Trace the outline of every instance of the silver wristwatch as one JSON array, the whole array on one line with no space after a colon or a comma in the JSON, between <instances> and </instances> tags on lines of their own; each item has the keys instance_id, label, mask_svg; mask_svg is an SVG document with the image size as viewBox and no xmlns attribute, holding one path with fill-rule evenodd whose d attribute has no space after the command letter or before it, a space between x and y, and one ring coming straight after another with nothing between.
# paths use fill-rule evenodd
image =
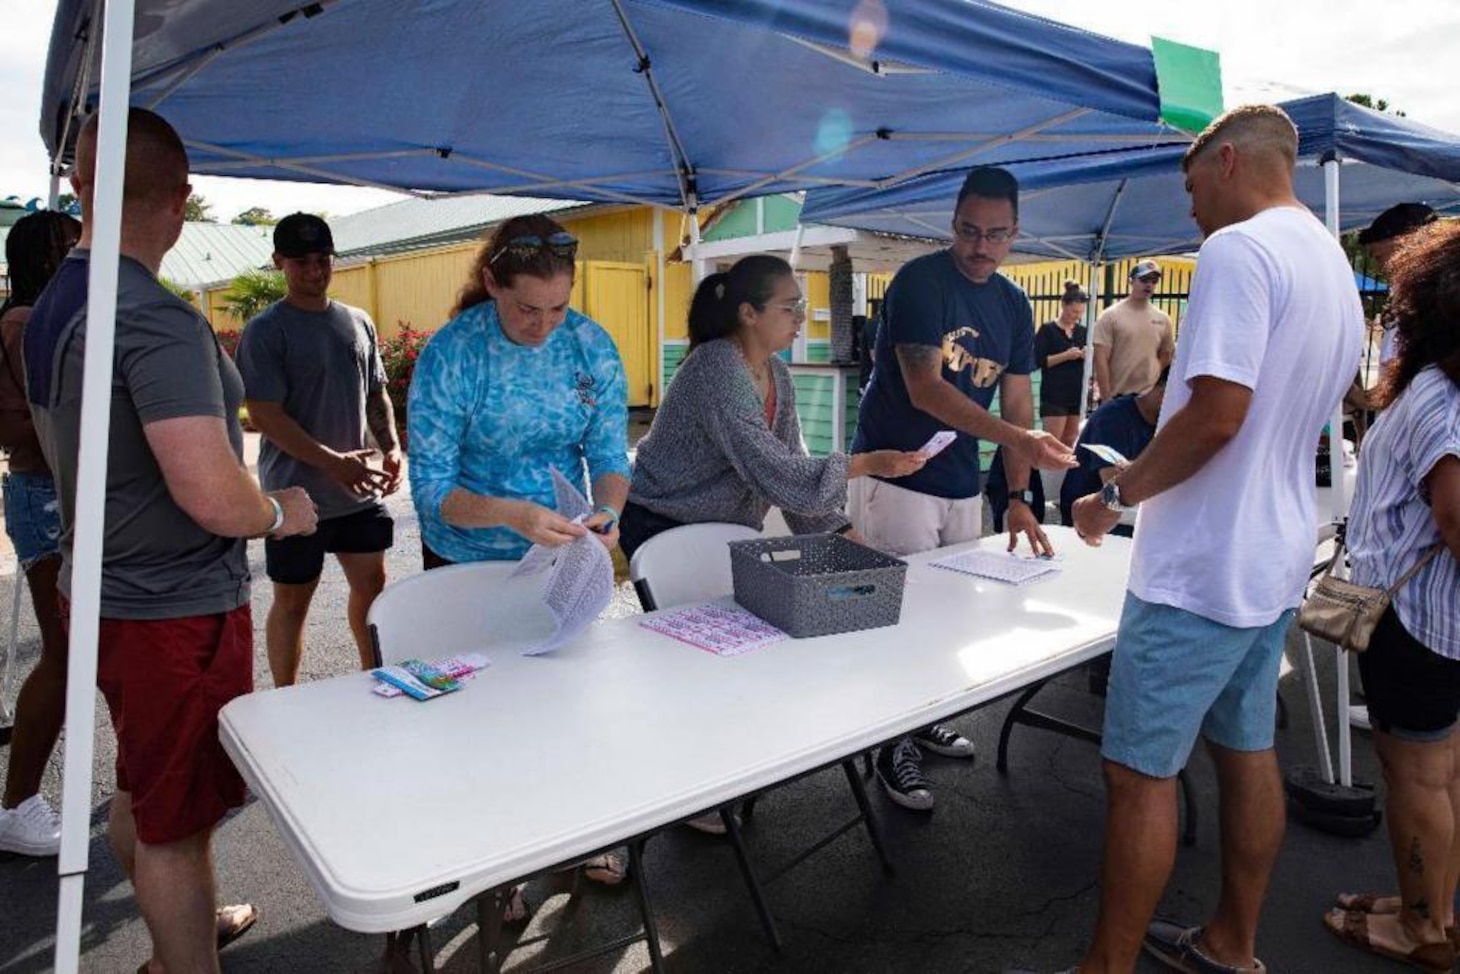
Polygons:
<instances>
[{"instance_id":1,"label":"silver wristwatch","mask_svg":"<svg viewBox=\"0 0 1460 974\"><path fill-rule=\"evenodd\" d=\"M1101 503L1109 510L1117 512L1123 512L1131 508L1122 501L1117 481L1112 480L1103 485L1100 492Z\"/></svg>"}]
</instances>

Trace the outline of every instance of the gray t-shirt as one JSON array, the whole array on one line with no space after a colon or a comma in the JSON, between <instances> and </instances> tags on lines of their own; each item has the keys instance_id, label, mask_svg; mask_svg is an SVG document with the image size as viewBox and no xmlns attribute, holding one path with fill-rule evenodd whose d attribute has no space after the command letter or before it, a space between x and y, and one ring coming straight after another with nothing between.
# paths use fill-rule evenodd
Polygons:
<instances>
[{"instance_id":1,"label":"gray t-shirt","mask_svg":"<svg viewBox=\"0 0 1460 974\"><path fill-rule=\"evenodd\" d=\"M244 540L217 536L198 525L174 502L144 432L144 424L183 417L208 416L224 418L232 449L242 465L242 432L236 415L244 394L241 379L206 321L190 306L167 291L143 265L125 257L120 260L112 391L100 615L118 619L167 619L228 612L250 601L250 585ZM61 589L69 598L77 481L89 252L74 249L35 306L25 336L29 396L38 436L57 483L63 524Z\"/></svg>"},{"instance_id":2,"label":"gray t-shirt","mask_svg":"<svg viewBox=\"0 0 1460 974\"><path fill-rule=\"evenodd\" d=\"M366 447L366 398L384 387L385 375L378 352L375 325L364 311L331 300L327 311L307 311L280 300L246 323L238 348L237 361L250 400L281 403L285 413L316 441L340 453ZM265 437L261 445L259 471L264 488L271 491L301 485L316 502L321 520L338 517L380 505L376 499L354 495L329 478L324 471L295 459Z\"/></svg>"}]
</instances>

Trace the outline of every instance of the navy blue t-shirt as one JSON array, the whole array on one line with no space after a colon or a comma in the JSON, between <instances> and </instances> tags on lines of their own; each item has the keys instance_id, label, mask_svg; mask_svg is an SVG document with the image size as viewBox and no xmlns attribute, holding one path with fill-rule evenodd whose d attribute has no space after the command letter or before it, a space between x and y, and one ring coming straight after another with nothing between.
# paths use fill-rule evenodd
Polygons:
<instances>
[{"instance_id":1,"label":"navy blue t-shirt","mask_svg":"<svg viewBox=\"0 0 1460 974\"><path fill-rule=\"evenodd\" d=\"M1089 451L1078 447L1078 443L1109 446L1133 462L1153 440L1156 428L1142 416L1137 405L1138 395L1132 394L1114 398L1101 405L1089 418L1079 437L1075 453L1080 466L1067 471L1060 493L1061 521L1067 526L1072 525L1072 505L1079 498L1099 491L1103 485L1099 472L1106 464Z\"/></svg>"},{"instance_id":2,"label":"navy blue t-shirt","mask_svg":"<svg viewBox=\"0 0 1460 974\"><path fill-rule=\"evenodd\" d=\"M910 261L897 274L887 291L876 339L874 371L860 408L854 453L881 449L916 450L947 424L913 407L894 351L897 345L926 345L942 350L944 378L982 408L988 409L1003 374L1027 375L1034 370L1032 309L1023 290L998 273L979 286L959 272L950 253L945 250ZM978 439L959 432L956 442L912 475L891 482L906 489L949 499L970 498L979 495Z\"/></svg>"}]
</instances>

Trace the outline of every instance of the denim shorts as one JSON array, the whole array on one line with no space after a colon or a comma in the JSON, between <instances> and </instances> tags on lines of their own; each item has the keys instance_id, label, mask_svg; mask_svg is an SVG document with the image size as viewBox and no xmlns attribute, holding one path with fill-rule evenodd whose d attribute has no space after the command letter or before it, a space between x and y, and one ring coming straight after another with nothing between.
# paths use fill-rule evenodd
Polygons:
<instances>
[{"instance_id":1,"label":"denim shorts","mask_svg":"<svg viewBox=\"0 0 1460 974\"><path fill-rule=\"evenodd\" d=\"M1101 754L1107 759L1154 778L1170 778L1185 766L1199 734L1220 747L1248 753L1273 747L1277 686L1286 633L1296 610L1288 610L1267 627L1233 628L1175 607L1146 602L1127 592L1114 652L1105 715Z\"/></svg>"},{"instance_id":2,"label":"denim shorts","mask_svg":"<svg viewBox=\"0 0 1460 974\"><path fill-rule=\"evenodd\" d=\"M58 554L61 529L58 500L54 480L46 475L11 472L3 477L3 504L6 531L11 541L22 569L28 569L39 561Z\"/></svg>"}]
</instances>

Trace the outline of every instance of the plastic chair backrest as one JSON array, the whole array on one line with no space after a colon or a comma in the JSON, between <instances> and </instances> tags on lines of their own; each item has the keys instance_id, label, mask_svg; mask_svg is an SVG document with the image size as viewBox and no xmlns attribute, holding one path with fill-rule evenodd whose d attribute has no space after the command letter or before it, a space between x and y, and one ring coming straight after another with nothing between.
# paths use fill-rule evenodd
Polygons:
<instances>
[{"instance_id":1,"label":"plastic chair backrest","mask_svg":"<svg viewBox=\"0 0 1460 974\"><path fill-rule=\"evenodd\" d=\"M719 598L732 593L733 587L728 542L760 538L760 533L744 525L719 522L706 522L679 526L656 535L637 549L631 559L629 573L644 609L648 611Z\"/></svg>"},{"instance_id":2,"label":"plastic chair backrest","mask_svg":"<svg viewBox=\"0 0 1460 974\"><path fill-rule=\"evenodd\" d=\"M518 566L516 561L492 561L454 565L423 572L389 585L373 602L367 620L379 666L411 658L440 659L461 653L488 651L507 643L523 643L547 636L552 631L553 620L540 599L545 576L511 579L507 577Z\"/></svg>"}]
</instances>

